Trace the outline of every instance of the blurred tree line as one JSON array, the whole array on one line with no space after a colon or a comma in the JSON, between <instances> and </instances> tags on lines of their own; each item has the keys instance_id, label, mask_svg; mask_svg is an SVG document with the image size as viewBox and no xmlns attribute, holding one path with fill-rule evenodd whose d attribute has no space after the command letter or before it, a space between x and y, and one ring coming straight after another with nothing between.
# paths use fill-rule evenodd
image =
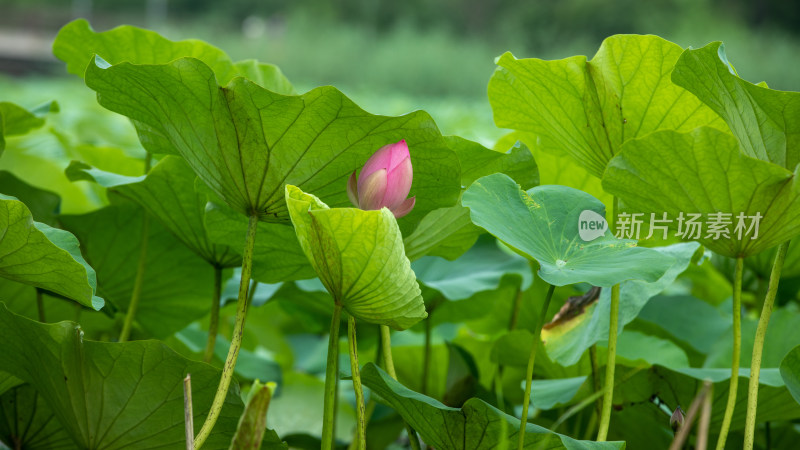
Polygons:
<instances>
[{"instance_id":1,"label":"blurred tree line","mask_svg":"<svg viewBox=\"0 0 800 450\"><path fill-rule=\"evenodd\" d=\"M563 0L554 1L470 0L297 0L291 1L275 0L115 0L2 0L4 13L0 20L0 25L63 25L65 15L87 12L98 19L115 21L121 15L133 22L146 20L148 11L164 9L171 20L192 20L212 16L218 20L239 23L250 15L272 16L290 15L297 12L312 14L324 20L371 27L377 32L390 29L399 23L410 24L422 28L445 28L455 34L503 39L512 36L533 42L557 41L579 32L594 41L616 33L647 33L655 23L674 23L700 9L727 17L735 17L752 27L778 27L796 35L800 33L800 2L781 0Z\"/></svg>"}]
</instances>

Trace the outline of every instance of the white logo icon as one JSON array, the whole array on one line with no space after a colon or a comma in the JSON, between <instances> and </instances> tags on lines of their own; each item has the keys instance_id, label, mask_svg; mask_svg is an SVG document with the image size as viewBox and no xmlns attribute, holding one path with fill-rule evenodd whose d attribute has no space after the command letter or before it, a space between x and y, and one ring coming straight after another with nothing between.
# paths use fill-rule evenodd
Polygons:
<instances>
[{"instance_id":1,"label":"white logo icon","mask_svg":"<svg viewBox=\"0 0 800 450\"><path fill-rule=\"evenodd\" d=\"M608 228L608 224L604 217L592 210L583 210L579 217L579 224L578 229L580 238L584 241L588 242L604 235Z\"/></svg>"}]
</instances>

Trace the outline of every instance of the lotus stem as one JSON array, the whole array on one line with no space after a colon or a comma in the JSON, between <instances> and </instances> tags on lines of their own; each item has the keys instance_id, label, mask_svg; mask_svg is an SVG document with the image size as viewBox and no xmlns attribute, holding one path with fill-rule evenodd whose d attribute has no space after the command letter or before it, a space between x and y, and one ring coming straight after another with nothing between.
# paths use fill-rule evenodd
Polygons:
<instances>
[{"instance_id":1,"label":"lotus stem","mask_svg":"<svg viewBox=\"0 0 800 450\"><path fill-rule=\"evenodd\" d=\"M617 284L611 287L610 302L608 346L604 390L598 434L597 441L604 442L607 438L610 422L611 409L613 401L614 380L619 316L620 285ZM611 223L611 231L616 233L616 227L617 213L619 209L619 199L615 196L613 200Z\"/></svg>"},{"instance_id":2,"label":"lotus stem","mask_svg":"<svg viewBox=\"0 0 800 450\"><path fill-rule=\"evenodd\" d=\"M222 371L222 375L210 410L204 423L195 439L195 448L200 449L209 436L221 412L233 374L241 345L248 304L248 291L251 275L253 254L258 222L257 214L252 214L249 219L248 230L244 249L240 285L238 294L236 318L228 354Z\"/></svg>"},{"instance_id":3,"label":"lotus stem","mask_svg":"<svg viewBox=\"0 0 800 450\"><path fill-rule=\"evenodd\" d=\"M330 328L327 357L325 385L323 424L321 447L324 450L331 450L334 448L335 430L335 417L338 377L339 347L339 333L342 305L338 303L335 303L333 315Z\"/></svg>"},{"instance_id":4,"label":"lotus stem","mask_svg":"<svg viewBox=\"0 0 800 450\"><path fill-rule=\"evenodd\" d=\"M391 332L388 326L384 325L380 325L381 341L382 354L386 371L393 379L397 380L397 378L391 348ZM404 424L408 435L412 450L421 450L417 435L415 431L408 423L404 421Z\"/></svg>"},{"instance_id":5,"label":"lotus stem","mask_svg":"<svg viewBox=\"0 0 800 450\"><path fill-rule=\"evenodd\" d=\"M713 400L713 384L711 384L708 393L704 398L701 413L696 440L696 450L706 450L707 447Z\"/></svg>"},{"instance_id":6,"label":"lotus stem","mask_svg":"<svg viewBox=\"0 0 800 450\"><path fill-rule=\"evenodd\" d=\"M709 380L705 380L703 386L693 400L687 413L683 424L678 430L668 450L678 450L682 449L688 437L694 422L697 416L702 404L704 404L705 398L709 396L712 386L712 382Z\"/></svg>"},{"instance_id":7,"label":"lotus stem","mask_svg":"<svg viewBox=\"0 0 800 450\"><path fill-rule=\"evenodd\" d=\"M220 302L221 298L222 268L218 266L214 266L214 290L212 296L212 301L211 308L207 343L204 356L204 361L208 363L213 359L219 323ZM254 289L251 288L251 294Z\"/></svg>"},{"instance_id":8,"label":"lotus stem","mask_svg":"<svg viewBox=\"0 0 800 450\"><path fill-rule=\"evenodd\" d=\"M734 275L733 298L733 350L731 366L731 374L728 397L716 449L719 450L724 450L736 402L738 384L741 346L741 299L743 268L743 257L737 257L736 262Z\"/></svg>"},{"instance_id":9,"label":"lotus stem","mask_svg":"<svg viewBox=\"0 0 800 450\"><path fill-rule=\"evenodd\" d=\"M192 397L191 382L191 378L190 374L187 374L183 381L184 395L185 432L186 450L194 450L194 435L193 412Z\"/></svg>"},{"instance_id":10,"label":"lotus stem","mask_svg":"<svg viewBox=\"0 0 800 450\"><path fill-rule=\"evenodd\" d=\"M433 310L430 310L428 316L425 320L424 352L423 357L423 367L421 385L421 393L424 395L428 395L428 381L432 348L432 314Z\"/></svg>"},{"instance_id":11,"label":"lotus stem","mask_svg":"<svg viewBox=\"0 0 800 450\"><path fill-rule=\"evenodd\" d=\"M757 409L757 404L760 369L762 360L764 343L768 326L779 284L782 269L789 244L789 240L780 246L776 255L769 280L769 284L762 310L757 326L750 368L750 373L746 419L746 424L744 434L744 450L751 450L754 445L754 439Z\"/></svg>"},{"instance_id":12,"label":"lotus stem","mask_svg":"<svg viewBox=\"0 0 800 450\"><path fill-rule=\"evenodd\" d=\"M539 342L541 338L541 330L555 289L555 285L550 285L543 304L540 315L535 326L535 333L533 339L526 372L526 384L523 402L523 409L521 419L518 446L518 450L523 450L524 446L525 435L531 392L532 381L534 365Z\"/></svg>"},{"instance_id":13,"label":"lotus stem","mask_svg":"<svg viewBox=\"0 0 800 450\"><path fill-rule=\"evenodd\" d=\"M355 318L351 315L348 316L348 344L351 367L352 380L356 398L358 449L361 450L366 450L366 416L362 385L360 375L360 367L358 361Z\"/></svg>"},{"instance_id":14,"label":"lotus stem","mask_svg":"<svg viewBox=\"0 0 800 450\"><path fill-rule=\"evenodd\" d=\"M149 217L147 213L143 211L143 217L142 222L140 251L138 264L130 301L128 309L126 313L122 329L118 341L125 342L129 339L131 332L133 323L138 309L146 266L147 251L149 236Z\"/></svg>"}]
</instances>

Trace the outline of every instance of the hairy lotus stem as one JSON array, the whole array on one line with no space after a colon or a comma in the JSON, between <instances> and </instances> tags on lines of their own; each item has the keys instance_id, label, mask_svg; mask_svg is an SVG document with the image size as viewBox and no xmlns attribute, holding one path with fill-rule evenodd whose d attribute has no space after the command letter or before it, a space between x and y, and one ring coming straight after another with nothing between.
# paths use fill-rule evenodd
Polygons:
<instances>
[{"instance_id":1,"label":"hairy lotus stem","mask_svg":"<svg viewBox=\"0 0 800 450\"><path fill-rule=\"evenodd\" d=\"M357 347L355 318L351 315L348 316L348 344L352 378L356 400L358 447L359 450L366 450L366 416L364 400L358 360Z\"/></svg>"},{"instance_id":2,"label":"hairy lotus stem","mask_svg":"<svg viewBox=\"0 0 800 450\"><path fill-rule=\"evenodd\" d=\"M716 449L719 450L724 450L736 402L738 384L741 346L741 299L743 268L743 257L737 257L736 262L734 275L733 298L733 350L731 366L731 374L728 397Z\"/></svg>"},{"instance_id":3,"label":"hairy lotus stem","mask_svg":"<svg viewBox=\"0 0 800 450\"><path fill-rule=\"evenodd\" d=\"M380 325L381 340L382 354L386 371L393 379L397 380L397 376L395 370L391 348L391 332L388 326L384 325ZM420 445L415 431L408 423L404 421L404 424L408 435L412 450L420 450Z\"/></svg>"},{"instance_id":4,"label":"hairy lotus stem","mask_svg":"<svg viewBox=\"0 0 800 450\"><path fill-rule=\"evenodd\" d=\"M533 339L526 372L526 384L523 402L523 409L521 419L518 445L518 449L522 450L524 446L525 435L531 392L532 381L534 365L539 342L541 338L541 331L555 287L554 285L550 285L543 304L540 315L535 326L535 333Z\"/></svg>"},{"instance_id":5,"label":"hairy lotus stem","mask_svg":"<svg viewBox=\"0 0 800 450\"><path fill-rule=\"evenodd\" d=\"M322 450L331 450L334 448L335 428L335 415L338 379L339 341L339 333L342 305L336 302L334 308L330 329L328 346L326 370L323 413L323 424L321 446Z\"/></svg>"},{"instance_id":6,"label":"hairy lotus stem","mask_svg":"<svg viewBox=\"0 0 800 450\"><path fill-rule=\"evenodd\" d=\"M221 296L222 270L221 266L214 266L214 290L212 296L212 300L207 343L204 356L204 361L208 363L213 359L218 330L220 305ZM251 294L256 289L252 288L250 290Z\"/></svg>"},{"instance_id":7,"label":"hairy lotus stem","mask_svg":"<svg viewBox=\"0 0 800 450\"><path fill-rule=\"evenodd\" d=\"M258 221L258 215L252 214L249 219L248 230L244 250L240 284L237 301L237 310L235 323L228 354L222 371L222 375L208 415L201 429L195 439L195 448L199 449L209 436L221 412L233 374L241 345L248 304L248 290L251 276L253 253Z\"/></svg>"},{"instance_id":8,"label":"hairy lotus stem","mask_svg":"<svg viewBox=\"0 0 800 450\"><path fill-rule=\"evenodd\" d=\"M194 450L194 435L193 412L192 398L191 381L191 375L187 374L183 381L184 395L184 405L185 427L186 450Z\"/></svg>"},{"instance_id":9,"label":"hairy lotus stem","mask_svg":"<svg viewBox=\"0 0 800 450\"><path fill-rule=\"evenodd\" d=\"M757 404L759 380L765 337L777 292L783 265L789 244L789 240L779 247L771 273L767 292L757 327L751 361L746 420L744 435L744 450L751 450L754 445L754 439L757 409Z\"/></svg>"},{"instance_id":10,"label":"hairy lotus stem","mask_svg":"<svg viewBox=\"0 0 800 450\"><path fill-rule=\"evenodd\" d=\"M123 325L118 341L125 342L129 339L131 332L133 323L138 307L140 299L146 265L147 250L149 237L149 217L147 213L143 211L140 251L136 274L129 304L125 317Z\"/></svg>"},{"instance_id":11,"label":"hairy lotus stem","mask_svg":"<svg viewBox=\"0 0 800 450\"><path fill-rule=\"evenodd\" d=\"M610 302L608 346L604 390L597 441L606 441L610 422L611 409L613 401L614 380L619 314L620 285L617 284L611 287ZM611 227L612 232L616 232L616 227L617 213L619 209L619 199L615 196L613 200Z\"/></svg>"}]
</instances>

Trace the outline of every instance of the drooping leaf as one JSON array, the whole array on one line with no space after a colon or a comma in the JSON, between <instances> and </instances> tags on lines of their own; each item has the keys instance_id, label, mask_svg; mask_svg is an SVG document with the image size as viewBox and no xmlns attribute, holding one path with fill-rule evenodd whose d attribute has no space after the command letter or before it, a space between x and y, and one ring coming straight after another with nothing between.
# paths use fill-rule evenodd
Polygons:
<instances>
[{"instance_id":1,"label":"drooping leaf","mask_svg":"<svg viewBox=\"0 0 800 450\"><path fill-rule=\"evenodd\" d=\"M780 373L783 380L796 402L800 403L800 346L797 346L786 355L780 366Z\"/></svg>"},{"instance_id":2,"label":"drooping leaf","mask_svg":"<svg viewBox=\"0 0 800 450\"><path fill-rule=\"evenodd\" d=\"M660 278L673 263L672 258L650 249L637 247L635 241L616 239L607 228L594 240L586 241L581 238L579 231L579 219L582 212L589 211L602 219L605 215L605 206L592 196L581 191L563 186L551 185L536 187L525 192L508 175L496 174L479 179L464 194L462 201L470 210L471 218L476 225L481 226L506 244L540 263L539 276L548 283L559 286L581 282L587 282L593 285L608 287L625 280L639 279L652 282Z\"/></svg>"},{"instance_id":3,"label":"drooping leaf","mask_svg":"<svg viewBox=\"0 0 800 450\"><path fill-rule=\"evenodd\" d=\"M349 205L346 190L347 179L353 171L363 165L371 154L383 145L405 139L408 144L414 169L414 180L410 195L416 196L416 208L399 222L408 233L424 215L435 209L455 205L460 191L460 173L457 155L450 150L430 117L422 111L399 117L387 117L368 114L333 87L318 88L299 96L285 96L267 90L243 78L235 78L225 87L218 86L211 69L198 59L182 58L165 65L135 65L126 63L110 66L99 59L88 66L86 84L97 92L99 104L133 119L142 136L143 125L148 132L142 143L149 151L178 153L214 192L235 210L246 215L257 214L262 221L287 222L289 218L283 193L285 184L295 185L324 199L333 206ZM154 139L161 143L153 148Z\"/></svg>"},{"instance_id":4,"label":"drooping leaf","mask_svg":"<svg viewBox=\"0 0 800 450\"><path fill-rule=\"evenodd\" d=\"M163 338L183 328L193 321L202 317L210 310L213 287L213 269L201 258L190 250L156 220L150 217L148 224L146 259L143 283L135 322L148 337ZM66 229L72 231L80 239L87 260L91 262L97 271L99 292L117 311L124 312L128 308L140 258L143 235L142 230L145 211L141 207L127 200L117 197L112 204L100 210L88 214L62 216L61 220Z\"/></svg>"},{"instance_id":5,"label":"drooping leaf","mask_svg":"<svg viewBox=\"0 0 800 450\"><path fill-rule=\"evenodd\" d=\"M358 319L390 326L396 329L405 329L427 316L419 287L404 252L401 234L393 214L386 208L375 211L365 211L354 208L330 208L316 197L305 193L295 186L286 186L286 200L300 245L326 288L336 302L344 306L348 313Z\"/></svg>"},{"instance_id":6,"label":"drooping leaf","mask_svg":"<svg viewBox=\"0 0 800 450\"><path fill-rule=\"evenodd\" d=\"M722 42L712 42L703 48L685 50L676 63L671 77L674 83L688 90L721 116L737 139L742 151L751 157L771 162L793 172L800 161L800 92L779 91L750 83L740 78L727 60Z\"/></svg>"},{"instance_id":7,"label":"drooping leaf","mask_svg":"<svg viewBox=\"0 0 800 450\"><path fill-rule=\"evenodd\" d=\"M190 249L214 266L223 267L233 267L241 264L241 259L237 252L228 246L217 245L209 238L209 232L204 223L207 200L206 189L188 165L178 156L166 156L153 167L146 177L127 177L91 168L81 163L73 162L67 170L68 176L72 179L90 179L138 203L157 219Z\"/></svg>"},{"instance_id":8,"label":"drooping leaf","mask_svg":"<svg viewBox=\"0 0 800 450\"><path fill-rule=\"evenodd\" d=\"M796 175L777 165L741 154L737 141L729 134L705 127L686 133L661 131L639 139L628 141L622 152L610 162L603 180L603 188L623 199L631 210L643 213L648 219L651 213L660 220L665 212L670 222L665 224L677 232L680 224L689 239L698 241L713 251L732 257L752 255L779 244L800 233L800 186L796 181ZM699 232L691 231L689 226L678 220L698 213L702 215L695 221L700 223ZM720 229L722 233L712 233L712 226Z\"/></svg>"},{"instance_id":9,"label":"drooping leaf","mask_svg":"<svg viewBox=\"0 0 800 450\"><path fill-rule=\"evenodd\" d=\"M596 343L607 339L610 313L610 289L602 289L598 300L587 307L575 317L551 327L546 327L542 332L542 339L545 343L544 347L549 357L561 365L568 366L576 363L587 349ZM649 299L671 285L680 274L687 268L699 246L695 243L681 243L665 247L656 247L651 250L669 257L672 262L668 270L657 281L649 282L642 280L630 280L620 283L620 303L619 332L638 315Z\"/></svg>"},{"instance_id":10,"label":"drooping leaf","mask_svg":"<svg viewBox=\"0 0 800 450\"><path fill-rule=\"evenodd\" d=\"M560 60L517 59L508 52L497 59L498 67L489 84L489 97L494 113L495 123L500 127L529 132L537 135L544 150L556 149L568 153L593 176L602 177L606 165L626 141L662 129L685 131L706 125L724 128L724 124L716 114L688 92L671 82L670 74L682 51L679 46L656 36L616 35L605 39L593 60L587 61L585 56L575 56Z\"/></svg>"},{"instance_id":11,"label":"drooping leaf","mask_svg":"<svg viewBox=\"0 0 800 450\"><path fill-rule=\"evenodd\" d=\"M204 62L212 69L219 83L224 85L237 76L244 76L266 88L279 93L294 94L294 89L278 68L269 64L262 64L251 60L234 63L225 52L203 41L197 40L171 41L152 31L128 25L120 26L108 31L98 33L91 29L90 25L85 19L77 19L62 27L55 39L53 46L54 55L66 63L69 72L84 78L87 67L96 54L112 64L127 62L138 64L165 64L183 57L192 57Z\"/></svg>"},{"instance_id":12,"label":"drooping leaf","mask_svg":"<svg viewBox=\"0 0 800 450\"><path fill-rule=\"evenodd\" d=\"M182 446L185 440L184 432L182 380L188 372L192 375L192 388L195 422L201 422L206 416L218 384L220 371L206 364L187 360L157 341L142 341L114 343L83 340L80 327L72 321L49 325L37 323L9 312L4 305L0 305L0 339L4 344L4 351L0 353L0 366L34 387L50 407L58 421L80 448L130 449L146 449L162 446ZM243 408L237 385L232 384L217 424L205 446L220 449L227 448Z\"/></svg>"},{"instance_id":13,"label":"drooping leaf","mask_svg":"<svg viewBox=\"0 0 800 450\"><path fill-rule=\"evenodd\" d=\"M402 416L405 421L415 429L426 443L436 448L458 449L494 449L503 443L516 443L520 425L519 420L500 411L481 400L474 398L466 401L461 409L448 407L431 398L410 390L392 378L372 363L367 363L361 373L363 383L379 396ZM526 427L525 448L535 449L541 447L555 449L625 449L625 442L602 442L580 441L550 431L537 425L529 423Z\"/></svg>"},{"instance_id":14,"label":"drooping leaf","mask_svg":"<svg viewBox=\"0 0 800 450\"><path fill-rule=\"evenodd\" d=\"M0 443L4 443L11 448L60 449L74 449L75 443L55 417L52 410L43 397L29 384L22 384L0 395Z\"/></svg>"},{"instance_id":15,"label":"drooping leaf","mask_svg":"<svg viewBox=\"0 0 800 450\"><path fill-rule=\"evenodd\" d=\"M427 286L438 291L449 300L462 300L470 297L480 291L493 290L498 287L503 276L509 274L517 274L523 278L522 289L526 289L532 282L530 267L526 260L516 255L511 255L499 249L494 239L489 238L479 242L455 261L449 261L436 257L425 257L412 263L412 268L418 280Z\"/></svg>"},{"instance_id":16,"label":"drooping leaf","mask_svg":"<svg viewBox=\"0 0 800 450\"><path fill-rule=\"evenodd\" d=\"M68 232L34 221L30 212L24 204L15 198L0 194L0 271L0 276L15 281L51 291L98 310L104 306L104 300L94 294L97 288L95 270L82 258L77 238Z\"/></svg>"}]
</instances>

